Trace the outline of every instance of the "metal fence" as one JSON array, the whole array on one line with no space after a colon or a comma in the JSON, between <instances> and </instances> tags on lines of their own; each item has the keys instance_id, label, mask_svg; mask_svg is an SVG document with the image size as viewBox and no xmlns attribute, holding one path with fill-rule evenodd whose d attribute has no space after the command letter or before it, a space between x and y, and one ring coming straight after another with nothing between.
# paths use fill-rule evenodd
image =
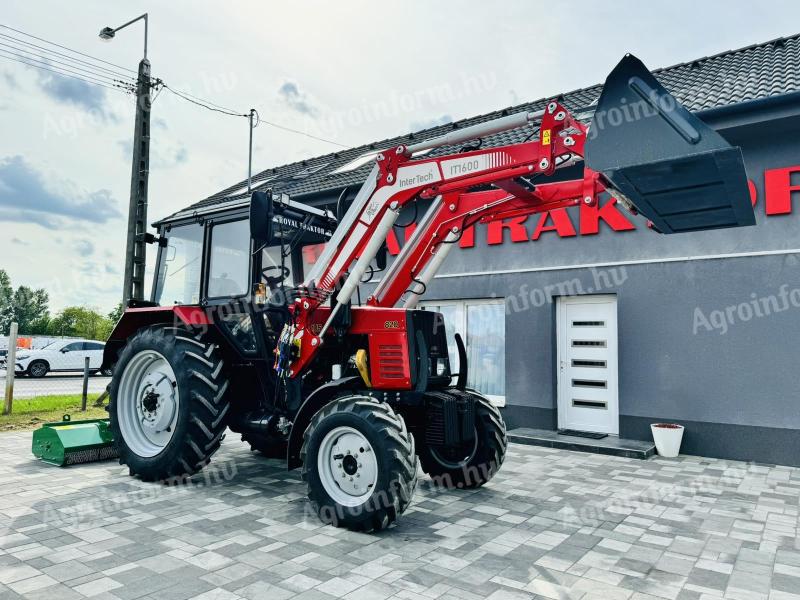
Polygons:
<instances>
[{"instance_id":1,"label":"metal fence","mask_svg":"<svg viewBox=\"0 0 800 600\"><path fill-rule=\"evenodd\" d=\"M7 347L4 352L0 351L0 389L5 391L0 413L4 415L31 415L32 420L37 420L37 414L79 412L93 407L104 393L110 381L110 374L101 372L103 343L86 340L55 339L46 348L19 348L17 341L17 325L13 323L10 329Z\"/></svg>"}]
</instances>

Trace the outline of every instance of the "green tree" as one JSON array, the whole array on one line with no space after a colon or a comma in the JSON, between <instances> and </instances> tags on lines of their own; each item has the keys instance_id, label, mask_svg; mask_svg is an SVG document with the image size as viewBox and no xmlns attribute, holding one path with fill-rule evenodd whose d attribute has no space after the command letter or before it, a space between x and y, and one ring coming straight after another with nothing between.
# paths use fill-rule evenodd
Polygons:
<instances>
[{"instance_id":1,"label":"green tree","mask_svg":"<svg viewBox=\"0 0 800 600\"><path fill-rule=\"evenodd\" d=\"M49 314L48 308L49 300L49 296L44 289L34 290L26 286L19 286L14 293L12 299L12 319L18 323L18 327L19 333L28 335L33 333L34 325L40 325L43 319L47 319Z\"/></svg>"},{"instance_id":2,"label":"green tree","mask_svg":"<svg viewBox=\"0 0 800 600\"><path fill-rule=\"evenodd\" d=\"M8 329L13 319L13 307L12 303L13 297L13 289L11 285L10 278L5 270L0 269L0 333L4 334L8 332Z\"/></svg>"},{"instance_id":3,"label":"green tree","mask_svg":"<svg viewBox=\"0 0 800 600\"><path fill-rule=\"evenodd\" d=\"M108 313L108 319L115 325L120 319L125 310L122 302L119 302L112 311Z\"/></svg>"},{"instance_id":4,"label":"green tree","mask_svg":"<svg viewBox=\"0 0 800 600\"><path fill-rule=\"evenodd\" d=\"M54 318L50 320L46 332L51 335L79 337L104 341L110 333L114 323L107 317L91 308L76 306L63 308Z\"/></svg>"}]
</instances>

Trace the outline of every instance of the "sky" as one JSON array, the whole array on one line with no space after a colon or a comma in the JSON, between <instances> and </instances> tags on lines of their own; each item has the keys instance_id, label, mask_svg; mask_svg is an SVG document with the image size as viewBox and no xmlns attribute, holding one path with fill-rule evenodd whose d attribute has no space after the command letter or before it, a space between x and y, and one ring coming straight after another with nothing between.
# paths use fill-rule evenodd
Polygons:
<instances>
[{"instance_id":1,"label":"sky","mask_svg":"<svg viewBox=\"0 0 800 600\"><path fill-rule=\"evenodd\" d=\"M134 24L105 44L96 35L103 26L117 26L145 12L149 14L149 56L153 74L172 87L242 114L255 107L263 119L307 134L294 133L263 123L254 131L254 173L264 169L557 94L601 82L626 51L634 53L653 69L792 34L800 28L800 3L793 0L754 3L737 0L657 3L630 1L547 3L536 1L408 0L401 5L361 1L177 1L167 2L88 0L70 3L40 0L2 0L0 23L135 71L143 49L143 23ZM134 116L134 99L120 91L88 84L0 58L0 268L8 272L14 284L48 289L53 312L76 303L108 312L121 298ZM203 109L163 90L153 104L148 221L153 222L247 177L248 127L246 119ZM0 27L0 33L48 47L40 42Z\"/></svg>"}]
</instances>

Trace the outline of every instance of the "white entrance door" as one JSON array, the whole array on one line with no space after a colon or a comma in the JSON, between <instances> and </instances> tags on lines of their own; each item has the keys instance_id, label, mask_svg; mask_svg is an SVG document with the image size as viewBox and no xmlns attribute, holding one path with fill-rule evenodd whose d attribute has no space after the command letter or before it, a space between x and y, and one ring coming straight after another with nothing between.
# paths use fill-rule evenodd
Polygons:
<instances>
[{"instance_id":1,"label":"white entrance door","mask_svg":"<svg viewBox=\"0 0 800 600\"><path fill-rule=\"evenodd\" d=\"M618 397L617 304L615 295L560 297L557 305L558 391L558 416L559 428L614 434L619 433Z\"/></svg>"}]
</instances>

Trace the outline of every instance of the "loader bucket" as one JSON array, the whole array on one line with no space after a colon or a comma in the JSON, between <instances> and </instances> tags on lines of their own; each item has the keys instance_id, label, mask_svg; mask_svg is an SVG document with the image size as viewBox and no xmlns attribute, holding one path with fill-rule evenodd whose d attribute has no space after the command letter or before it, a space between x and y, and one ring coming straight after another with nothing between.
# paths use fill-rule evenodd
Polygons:
<instances>
[{"instance_id":1,"label":"loader bucket","mask_svg":"<svg viewBox=\"0 0 800 600\"><path fill-rule=\"evenodd\" d=\"M585 150L586 164L595 171L600 172L615 191L628 199L636 210L651 221L655 229L663 233L673 233L752 225L755 221L741 152L681 105L665 90L636 57L627 54L607 78L589 129Z\"/></svg>"},{"instance_id":2,"label":"loader bucket","mask_svg":"<svg viewBox=\"0 0 800 600\"><path fill-rule=\"evenodd\" d=\"M32 443L32 451L35 457L40 459L44 462L58 466L64 466L97 461L118 457L108 425L108 420L99 419L91 420L71 421L69 415L65 415L62 422L45 423L40 429L34 431Z\"/></svg>"}]
</instances>

